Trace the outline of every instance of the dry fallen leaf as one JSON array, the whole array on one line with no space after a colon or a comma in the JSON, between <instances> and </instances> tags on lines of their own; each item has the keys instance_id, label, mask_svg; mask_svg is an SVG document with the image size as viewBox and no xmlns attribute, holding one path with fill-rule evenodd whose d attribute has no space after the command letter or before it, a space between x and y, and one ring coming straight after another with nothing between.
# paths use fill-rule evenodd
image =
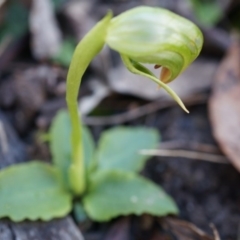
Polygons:
<instances>
[{"instance_id":1,"label":"dry fallen leaf","mask_svg":"<svg viewBox=\"0 0 240 240\"><path fill-rule=\"evenodd\" d=\"M90 1L85 0L81 1L69 1L66 5L63 10L63 14L65 17L67 21L69 28L72 29L75 35L79 40L83 38L84 36L96 23L95 19L93 18L91 13L89 12L94 8L94 4L93 1Z\"/></svg>"},{"instance_id":2,"label":"dry fallen leaf","mask_svg":"<svg viewBox=\"0 0 240 240\"><path fill-rule=\"evenodd\" d=\"M160 223L161 223L164 229L170 232L175 236L177 240L216 240L215 237L212 237L197 227L193 224L189 222L173 218L167 217L168 218L163 218Z\"/></svg>"},{"instance_id":3,"label":"dry fallen leaf","mask_svg":"<svg viewBox=\"0 0 240 240\"><path fill-rule=\"evenodd\" d=\"M222 150L227 156L234 166L240 171L240 104L239 105L240 99L240 43L235 40L231 46L226 56L220 65L217 72L214 83L213 87L213 91L210 99L209 106L209 112L213 130L213 133Z\"/></svg>"},{"instance_id":4,"label":"dry fallen leaf","mask_svg":"<svg viewBox=\"0 0 240 240\"><path fill-rule=\"evenodd\" d=\"M121 93L133 94L134 95L148 100L152 100L160 98L169 99L169 95L163 90L158 88L156 84L143 77L131 73L122 65L118 66L118 67L110 69L108 76L109 86L115 91ZM175 80L168 85L182 98L195 94L206 89L210 88L213 77L217 68L218 63L214 60L202 58L199 58L182 74ZM146 66L157 76L161 73L159 69L154 69L154 65L150 65Z\"/></svg>"},{"instance_id":5,"label":"dry fallen leaf","mask_svg":"<svg viewBox=\"0 0 240 240\"><path fill-rule=\"evenodd\" d=\"M110 89L100 81L98 80L100 79L89 79L88 84L88 85L92 92L92 93L93 94L82 97L79 103L79 108L82 115L86 115L90 113L101 101L111 93Z\"/></svg>"},{"instance_id":6,"label":"dry fallen leaf","mask_svg":"<svg viewBox=\"0 0 240 240\"><path fill-rule=\"evenodd\" d=\"M47 59L52 57L56 55L60 49L62 41L61 31L58 27L57 22L55 18L54 13L52 2L49 0L32 0L32 6L29 19L30 23L30 28L32 35L32 52L36 59L41 60Z\"/></svg>"}]
</instances>

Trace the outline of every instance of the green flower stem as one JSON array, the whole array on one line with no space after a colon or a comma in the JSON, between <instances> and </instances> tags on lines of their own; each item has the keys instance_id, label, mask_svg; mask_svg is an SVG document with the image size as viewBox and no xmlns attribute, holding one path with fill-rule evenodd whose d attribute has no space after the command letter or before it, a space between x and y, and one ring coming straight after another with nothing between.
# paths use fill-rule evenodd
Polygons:
<instances>
[{"instance_id":1,"label":"green flower stem","mask_svg":"<svg viewBox=\"0 0 240 240\"><path fill-rule=\"evenodd\" d=\"M94 57L100 52L103 47L105 43L105 39L107 28L112 17L112 13L110 11L104 18L104 19L97 24L80 42L76 48L70 66L67 78L67 88L66 99L71 121L72 131L71 135L72 151L72 162L69 169L69 181L71 189L76 195L81 195L85 191L86 187L86 181L83 150L82 134L81 123L81 119L78 112L78 94L81 81L82 77L88 66Z\"/></svg>"},{"instance_id":2,"label":"green flower stem","mask_svg":"<svg viewBox=\"0 0 240 240\"><path fill-rule=\"evenodd\" d=\"M187 112L188 112L181 100L173 90L165 84L175 79L178 75L184 71L199 54L201 50L203 42L202 34L198 27L189 21L165 9L146 7L143 6L129 10L112 19L112 12L108 13L105 18L96 25L81 41L78 45L73 56L67 79L67 94L66 98L71 120L72 132L71 138L72 144L72 162L69 168L68 177L71 190L77 195L81 195L84 191L86 187L86 181L81 127L81 123L78 111L78 105L77 100L81 79L87 67L95 56L100 52L105 43L111 48L119 52L125 65L132 73L144 76L150 79L166 90L179 105ZM160 77L161 81L150 71L141 64L148 63L164 67Z\"/></svg>"}]
</instances>

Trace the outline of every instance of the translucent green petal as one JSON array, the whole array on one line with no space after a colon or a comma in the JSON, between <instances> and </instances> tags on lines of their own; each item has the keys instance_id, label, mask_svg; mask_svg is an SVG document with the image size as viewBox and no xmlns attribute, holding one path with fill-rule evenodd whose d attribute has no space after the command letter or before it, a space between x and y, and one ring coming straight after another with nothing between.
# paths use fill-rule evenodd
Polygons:
<instances>
[{"instance_id":1,"label":"translucent green petal","mask_svg":"<svg viewBox=\"0 0 240 240\"><path fill-rule=\"evenodd\" d=\"M148 71L145 67L138 63L132 63L132 62L127 56L121 55L123 62L130 72L144 76L154 81L155 82L169 93L170 96L179 104L182 109L188 113L190 112L186 109L186 108L181 100L175 92L169 87L164 83L157 78L152 74L149 73L149 69Z\"/></svg>"},{"instance_id":2,"label":"translucent green petal","mask_svg":"<svg viewBox=\"0 0 240 240\"><path fill-rule=\"evenodd\" d=\"M113 18L108 29L106 41L111 48L132 59L136 60L137 62L158 64L164 66L172 72L170 81L177 77L199 54L202 47L203 41L202 33L195 24L184 18L165 9L142 6L127 11Z\"/></svg>"}]
</instances>

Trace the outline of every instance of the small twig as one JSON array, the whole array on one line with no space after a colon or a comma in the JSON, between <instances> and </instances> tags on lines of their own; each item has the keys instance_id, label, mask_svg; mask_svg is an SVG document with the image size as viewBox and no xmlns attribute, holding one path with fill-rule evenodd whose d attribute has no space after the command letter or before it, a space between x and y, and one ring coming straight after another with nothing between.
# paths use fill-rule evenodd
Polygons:
<instances>
[{"instance_id":1,"label":"small twig","mask_svg":"<svg viewBox=\"0 0 240 240\"><path fill-rule=\"evenodd\" d=\"M172 217L166 217L168 218L164 218L163 222L165 226L169 230L174 233L178 239L197 239L208 240L212 240L214 239L202 230L193 224L189 222L183 220L171 218ZM195 236L193 235L194 233L195 235Z\"/></svg>"},{"instance_id":2,"label":"small twig","mask_svg":"<svg viewBox=\"0 0 240 240\"><path fill-rule=\"evenodd\" d=\"M2 151L5 155L9 150L9 147L7 139L7 137L4 127L3 123L0 121L0 146L2 147Z\"/></svg>"},{"instance_id":3,"label":"small twig","mask_svg":"<svg viewBox=\"0 0 240 240\"><path fill-rule=\"evenodd\" d=\"M180 139L176 140L164 141L159 144L159 149L175 149L175 150L179 149L195 151L200 152L217 154L221 154L221 153L220 149L216 146L210 144L206 144L198 142L192 142L184 140L178 140Z\"/></svg>"},{"instance_id":4,"label":"small twig","mask_svg":"<svg viewBox=\"0 0 240 240\"><path fill-rule=\"evenodd\" d=\"M87 125L115 125L134 120L138 118L142 117L155 112L159 110L178 105L175 101L171 100L158 100L126 112L112 116L106 117L92 117L84 116L83 118L83 122ZM205 103L209 97L205 94L200 94L198 95L190 96L182 99L185 105L188 106Z\"/></svg>"},{"instance_id":5,"label":"small twig","mask_svg":"<svg viewBox=\"0 0 240 240\"><path fill-rule=\"evenodd\" d=\"M11 43L12 39L10 36L6 36L2 41L0 45L0 55L2 55L8 45ZM1 1L0 3L0 8L1 6Z\"/></svg>"},{"instance_id":6,"label":"small twig","mask_svg":"<svg viewBox=\"0 0 240 240\"><path fill-rule=\"evenodd\" d=\"M179 150L159 149L145 149L140 151L140 154L144 155L155 156L174 157L186 158L194 160L199 160L217 163L225 164L229 164L227 158L221 155L217 155L199 152L193 151L183 150Z\"/></svg>"},{"instance_id":7,"label":"small twig","mask_svg":"<svg viewBox=\"0 0 240 240\"><path fill-rule=\"evenodd\" d=\"M212 229L214 237L214 240L221 240L220 236L217 229L216 228L214 224L210 224L210 226Z\"/></svg>"},{"instance_id":8,"label":"small twig","mask_svg":"<svg viewBox=\"0 0 240 240\"><path fill-rule=\"evenodd\" d=\"M238 229L237 232L238 230L237 235L237 240L240 240L240 223L238 226Z\"/></svg>"},{"instance_id":9,"label":"small twig","mask_svg":"<svg viewBox=\"0 0 240 240\"><path fill-rule=\"evenodd\" d=\"M0 9L6 1L7 0L0 0Z\"/></svg>"}]
</instances>

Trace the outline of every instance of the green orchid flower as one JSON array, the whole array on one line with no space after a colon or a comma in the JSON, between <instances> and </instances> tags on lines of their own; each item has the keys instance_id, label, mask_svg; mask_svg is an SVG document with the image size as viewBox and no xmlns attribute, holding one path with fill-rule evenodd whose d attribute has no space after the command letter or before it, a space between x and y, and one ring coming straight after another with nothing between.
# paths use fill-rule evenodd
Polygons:
<instances>
[{"instance_id":1,"label":"green orchid flower","mask_svg":"<svg viewBox=\"0 0 240 240\"><path fill-rule=\"evenodd\" d=\"M188 112L181 100L173 90L165 84L173 80L189 66L200 53L203 43L203 37L201 32L198 27L188 20L169 11L164 9L143 6L131 9L116 17L112 18L112 13L110 12L81 40L75 50L69 70L67 80L67 94L66 98L70 115L72 127L72 133L73 161L69 171L70 184L73 192L79 195L83 193L86 187L86 177L83 159L81 124L78 111L77 98L82 76L92 60L101 50L105 44L120 54L123 61L128 70L135 74L139 74L148 78L155 82L169 93L176 102L187 112ZM143 65L145 63L155 64L155 68L162 67L159 79Z\"/></svg>"},{"instance_id":2,"label":"green orchid flower","mask_svg":"<svg viewBox=\"0 0 240 240\"><path fill-rule=\"evenodd\" d=\"M119 52L124 60L125 65L129 68L129 64L125 61L127 57L134 67L139 69L140 72L145 72L139 63L148 63L155 64L163 67L160 78L163 82L168 83L177 77L182 71L186 69L199 54L201 50L203 42L202 33L192 22L165 9L146 7L140 7L130 10L112 19L107 30L106 43L113 49Z\"/></svg>"},{"instance_id":3,"label":"green orchid flower","mask_svg":"<svg viewBox=\"0 0 240 240\"><path fill-rule=\"evenodd\" d=\"M69 113L65 111L59 112L53 122L49 132L50 148L52 155L52 164L44 163L37 160L8 167L0 172L0 218L9 217L12 221L33 220L39 219L46 221L56 217L62 217L69 213L73 207L79 212L84 210L91 219L97 221L106 221L119 216L131 214L139 215L146 214L151 214L159 217L178 213L178 207L170 196L159 186L153 183L139 174L149 157L137 154L141 148L151 148L159 144L159 134L157 129L117 127L104 132L100 138L97 149L95 148L94 141L90 133L81 123L81 119L78 112L78 94L82 76L92 60L101 50L105 44L120 54L124 64L132 73L141 75L155 82L169 93L185 111L187 111L182 102L175 92L168 87L167 83L175 79L179 74L185 70L198 55L203 43L202 35L199 29L191 22L175 14L161 8L137 7L113 18L111 11L83 38L77 46L71 62L67 78L67 86L66 97ZM144 66L145 63L152 64L157 68L162 68L160 76L156 77L153 73Z\"/></svg>"}]
</instances>

